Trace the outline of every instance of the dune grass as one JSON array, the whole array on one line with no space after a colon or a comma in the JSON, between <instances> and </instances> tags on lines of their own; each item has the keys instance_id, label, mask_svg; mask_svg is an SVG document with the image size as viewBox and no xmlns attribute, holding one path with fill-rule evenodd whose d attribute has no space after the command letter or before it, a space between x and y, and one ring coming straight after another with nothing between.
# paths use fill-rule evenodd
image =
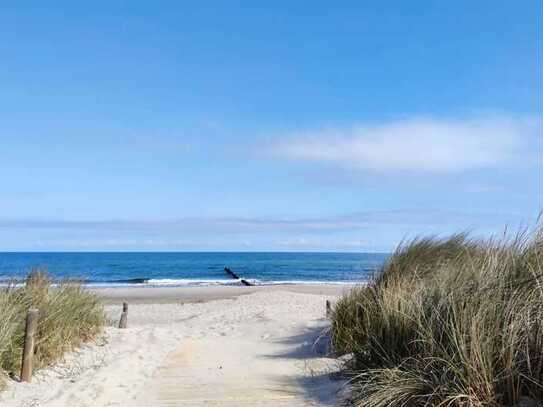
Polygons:
<instances>
[{"instance_id":1,"label":"dune grass","mask_svg":"<svg viewBox=\"0 0 543 407\"><path fill-rule=\"evenodd\" d=\"M353 402L355 406L379 407L393 406L514 406L528 401L543 400L543 230L523 234L511 239L474 240L465 235L457 235L446 239L424 238L401 244L382 269L368 285L355 288L340 299L332 314L332 339L335 350L341 354L353 354L345 368L352 376Z\"/></svg>"},{"instance_id":2,"label":"dune grass","mask_svg":"<svg viewBox=\"0 0 543 407\"><path fill-rule=\"evenodd\" d=\"M64 281L53 287L51 278L45 273L41 271L33 271L28 277L24 285L16 284L0 289L0 388L2 384L2 377L11 374L17 376L20 370L26 313L29 308L38 308L40 313L36 338L36 347L34 361L34 366L38 368L49 365L61 358L64 353L99 334L106 321L106 317L102 305L96 296L82 289L81 285L76 282Z\"/></svg>"}]
</instances>

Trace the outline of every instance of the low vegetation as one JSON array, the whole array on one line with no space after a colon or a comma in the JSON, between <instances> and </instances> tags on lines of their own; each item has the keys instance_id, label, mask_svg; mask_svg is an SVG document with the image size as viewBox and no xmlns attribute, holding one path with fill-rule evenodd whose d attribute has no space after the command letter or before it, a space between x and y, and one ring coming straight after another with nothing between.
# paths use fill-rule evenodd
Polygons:
<instances>
[{"instance_id":1,"label":"low vegetation","mask_svg":"<svg viewBox=\"0 0 543 407\"><path fill-rule=\"evenodd\" d=\"M355 288L341 298L332 315L332 339L335 350L341 354L350 354L345 370L352 375L353 405L369 407L400 406L521 406L543 400L543 230L520 234L512 239L474 240L465 235L458 235L445 239L423 238L402 244L368 285Z\"/></svg>"},{"instance_id":2,"label":"low vegetation","mask_svg":"<svg viewBox=\"0 0 543 407\"><path fill-rule=\"evenodd\" d=\"M0 288L0 388L6 375L18 375L22 356L22 348L24 340L25 317L29 308L38 308L40 313L36 338L36 346L34 364L37 368L51 364L60 358L67 351L96 336L101 330L106 321L106 317L101 304L96 296L82 289L81 285L75 282L66 281L53 286L51 278L45 273L40 271L33 271L28 277L25 284L13 284L7 287Z\"/></svg>"}]
</instances>

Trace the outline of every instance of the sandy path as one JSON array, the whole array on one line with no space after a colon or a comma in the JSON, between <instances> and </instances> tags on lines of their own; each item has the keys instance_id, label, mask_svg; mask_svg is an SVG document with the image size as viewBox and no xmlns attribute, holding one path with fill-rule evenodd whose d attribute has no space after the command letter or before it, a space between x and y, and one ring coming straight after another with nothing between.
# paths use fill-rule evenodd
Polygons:
<instances>
[{"instance_id":1,"label":"sandy path","mask_svg":"<svg viewBox=\"0 0 543 407\"><path fill-rule=\"evenodd\" d=\"M340 383L330 381L327 377L320 377L314 372L327 368L323 358L318 357L318 351L313 349L312 341L317 332L322 328L322 324L316 324L313 329L299 335L293 334L298 331L293 327L288 337L272 337L274 328L270 322L265 333L257 328L242 328L243 336L185 340L179 348L170 354L166 363L156 371L154 377L150 380L142 397L139 406L252 406L256 404L264 406L310 406L323 405L325 400L331 405L334 398L334 389Z\"/></svg>"},{"instance_id":2,"label":"sandy path","mask_svg":"<svg viewBox=\"0 0 543 407\"><path fill-rule=\"evenodd\" d=\"M222 406L336 406L336 392L342 383L329 379L328 373L335 365L334 361L324 357L323 349L311 345L327 323L323 316L326 296L274 291L256 293L226 300L189 304L145 304L130 306L128 330L109 329L99 343L84 348L67 358L66 362L52 369L43 370L37 374L32 384L12 383L6 392L0 395L0 405L8 407L50 407L73 406L83 407ZM108 309L112 316L118 317L119 307L111 305Z\"/></svg>"},{"instance_id":3,"label":"sandy path","mask_svg":"<svg viewBox=\"0 0 543 407\"><path fill-rule=\"evenodd\" d=\"M314 406L319 404L308 396L308 386L301 387L296 380L309 374L304 365L299 363L289 363L287 359L282 359L262 354L262 347L252 340L223 340L189 340L170 356L170 361L158 370L155 377L149 381L145 392L141 397L139 406L195 406L252 406L256 404L264 406ZM323 390L317 384L323 384L323 379L314 378L313 388L320 393L313 395L318 398L326 397ZM215 349L211 354L208 349ZM217 357L219 351L221 356Z\"/></svg>"}]
</instances>

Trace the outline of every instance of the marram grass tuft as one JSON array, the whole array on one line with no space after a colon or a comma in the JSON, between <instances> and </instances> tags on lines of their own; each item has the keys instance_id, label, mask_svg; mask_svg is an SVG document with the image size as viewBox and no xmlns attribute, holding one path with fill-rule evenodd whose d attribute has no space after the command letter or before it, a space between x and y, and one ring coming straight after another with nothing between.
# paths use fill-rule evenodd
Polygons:
<instances>
[{"instance_id":1,"label":"marram grass tuft","mask_svg":"<svg viewBox=\"0 0 543 407\"><path fill-rule=\"evenodd\" d=\"M33 308L38 308L40 313L36 337L36 345L34 363L37 368L49 365L61 358L63 354L84 342L93 338L100 333L106 321L106 317L102 306L98 298L84 289L76 282L70 281L60 282L53 286L51 278L44 272L37 270L30 273L24 284L14 284L0 289L0 389L4 378L8 374L18 375L21 361L24 338L25 320L28 309Z\"/></svg>"},{"instance_id":2,"label":"marram grass tuft","mask_svg":"<svg viewBox=\"0 0 543 407\"><path fill-rule=\"evenodd\" d=\"M393 406L448 406L452 407L491 406L515 406L522 402L543 400L543 232L530 233L522 233L513 239L472 240L465 235L456 235L448 239L426 238L405 243L400 246L372 281L365 286L356 287L341 298L334 310L332 318L332 339L335 350L341 354L351 354L346 369L352 376L354 406L378 407Z\"/></svg>"}]
</instances>

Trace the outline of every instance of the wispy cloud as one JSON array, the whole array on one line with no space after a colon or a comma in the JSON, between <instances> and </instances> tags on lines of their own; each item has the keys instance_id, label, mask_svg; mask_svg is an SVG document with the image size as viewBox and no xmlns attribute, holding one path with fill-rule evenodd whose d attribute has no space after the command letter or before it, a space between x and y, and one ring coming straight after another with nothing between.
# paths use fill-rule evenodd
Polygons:
<instances>
[{"instance_id":1,"label":"wispy cloud","mask_svg":"<svg viewBox=\"0 0 543 407\"><path fill-rule=\"evenodd\" d=\"M502 232L506 225L515 231L523 220L527 224L533 223L533 219L527 219L518 214L496 213L470 213L441 210L401 209L397 210L360 212L347 215L312 218L185 218L166 220L105 220L101 221L75 220L0 220L0 246L5 250L267 250L390 251L400 240L422 234L436 234L441 235L463 230L471 231L478 235L485 236L490 232Z\"/></svg>"},{"instance_id":2,"label":"wispy cloud","mask_svg":"<svg viewBox=\"0 0 543 407\"><path fill-rule=\"evenodd\" d=\"M143 232L220 233L239 234L251 232L313 232L338 231L360 229L368 226L368 220L363 218L349 217L310 219L282 218L240 218L230 217L228 218L184 218L164 220L106 220L100 221L62 220L0 220L0 230L18 230L25 229L48 230L79 230L90 231Z\"/></svg>"},{"instance_id":3,"label":"wispy cloud","mask_svg":"<svg viewBox=\"0 0 543 407\"><path fill-rule=\"evenodd\" d=\"M200 232L207 233L220 232L225 233L268 232L321 232L355 230L360 230L378 225L406 225L414 227L419 226L451 224L461 227L482 226L498 226L503 222L503 226L512 220L518 220L523 218L519 213L506 213L487 211L483 213L479 213L434 209L406 209L356 212L347 215L312 218L278 217L246 217L188 218L166 219L131 220L53 220L23 219L0 219L0 230L43 229L57 230L61 229L95 231L117 231L136 232L147 231L170 232ZM530 221L534 221L537 214L532 214Z\"/></svg>"},{"instance_id":4,"label":"wispy cloud","mask_svg":"<svg viewBox=\"0 0 543 407\"><path fill-rule=\"evenodd\" d=\"M539 119L500 117L496 116L462 120L447 120L427 118L405 120L370 126L362 124L348 128L332 128L302 131L292 134L287 141L278 143L271 148L274 156L293 160L325 163L347 168L380 172L408 171L417 172L458 172L477 169L497 167L518 160L529 147L527 140L543 133L543 121Z\"/></svg>"}]
</instances>

